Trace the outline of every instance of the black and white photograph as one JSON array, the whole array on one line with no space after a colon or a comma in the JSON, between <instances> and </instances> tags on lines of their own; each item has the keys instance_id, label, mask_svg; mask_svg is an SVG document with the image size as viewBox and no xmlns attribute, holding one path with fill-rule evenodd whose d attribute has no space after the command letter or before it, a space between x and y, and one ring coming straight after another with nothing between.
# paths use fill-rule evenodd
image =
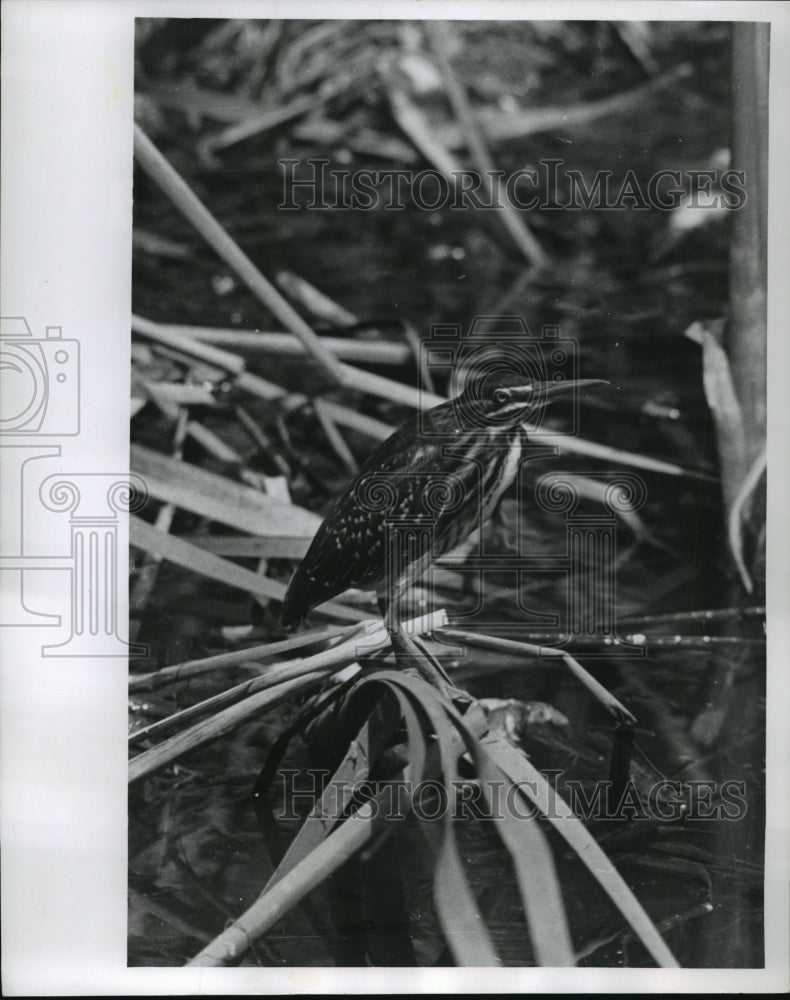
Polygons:
<instances>
[{"instance_id":1,"label":"black and white photograph","mask_svg":"<svg viewBox=\"0 0 790 1000\"><path fill-rule=\"evenodd\" d=\"M618 4L389 5L375 17L357 7L179 3L97 4L8 4L4 45L2 382L2 683L4 707L4 923L7 995L200 992L475 992L784 990L788 987L787 890L786 470L787 291L777 230L788 217L781 162L788 126L776 127L776 79L787 80L788 5ZM73 955L78 929L47 911L49 869L63 906L113 941L108 957L60 973L43 955ZM54 26L84 22L97 12L82 47L59 44ZM49 165L9 168L15 141ZM39 83L30 59L70 48ZM34 108L52 104L52 124L25 129ZM38 183L47 192L18 236Z\"/></svg>"}]
</instances>

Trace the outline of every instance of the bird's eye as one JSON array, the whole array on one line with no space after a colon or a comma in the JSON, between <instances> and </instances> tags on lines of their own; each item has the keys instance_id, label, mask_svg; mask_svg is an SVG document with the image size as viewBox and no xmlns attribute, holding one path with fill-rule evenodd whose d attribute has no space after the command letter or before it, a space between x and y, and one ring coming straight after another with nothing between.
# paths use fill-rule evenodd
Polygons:
<instances>
[{"instance_id":1,"label":"bird's eye","mask_svg":"<svg viewBox=\"0 0 790 1000\"><path fill-rule=\"evenodd\" d=\"M494 396L495 402L500 405L504 405L509 400L509 394L507 390L503 389L499 389L495 391Z\"/></svg>"}]
</instances>

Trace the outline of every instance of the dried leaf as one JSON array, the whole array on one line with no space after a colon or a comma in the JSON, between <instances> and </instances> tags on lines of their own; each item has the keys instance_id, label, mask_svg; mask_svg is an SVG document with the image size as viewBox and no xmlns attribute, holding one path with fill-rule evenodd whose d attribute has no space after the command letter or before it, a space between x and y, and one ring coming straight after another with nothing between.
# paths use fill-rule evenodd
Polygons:
<instances>
[{"instance_id":1,"label":"dried leaf","mask_svg":"<svg viewBox=\"0 0 790 1000\"><path fill-rule=\"evenodd\" d=\"M274 499L229 479L204 470L194 465L158 453L138 444L131 444L131 468L145 480L150 496L242 531L257 535L313 538L322 518L303 508Z\"/></svg>"},{"instance_id":2,"label":"dried leaf","mask_svg":"<svg viewBox=\"0 0 790 1000\"><path fill-rule=\"evenodd\" d=\"M194 572L255 595L282 601L286 590L285 585L260 574L244 568L188 543L174 536L160 531L133 515L129 515L130 543L135 546ZM319 606L316 611L346 621L357 622L366 620L370 617L365 612L331 601Z\"/></svg>"}]
</instances>

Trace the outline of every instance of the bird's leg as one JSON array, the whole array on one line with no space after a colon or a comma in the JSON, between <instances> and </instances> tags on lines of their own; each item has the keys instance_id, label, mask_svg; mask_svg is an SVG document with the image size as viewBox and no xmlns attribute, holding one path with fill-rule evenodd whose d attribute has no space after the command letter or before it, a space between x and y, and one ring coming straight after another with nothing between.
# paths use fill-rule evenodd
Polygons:
<instances>
[{"instance_id":1,"label":"bird's leg","mask_svg":"<svg viewBox=\"0 0 790 1000\"><path fill-rule=\"evenodd\" d=\"M446 674L426 651L421 650L416 643L401 626L398 595L393 593L388 600L379 596L379 606L383 612L384 623L389 635L396 662L399 667L415 667L424 679L430 683L452 702L461 698L468 701L470 697L454 686Z\"/></svg>"}]
</instances>

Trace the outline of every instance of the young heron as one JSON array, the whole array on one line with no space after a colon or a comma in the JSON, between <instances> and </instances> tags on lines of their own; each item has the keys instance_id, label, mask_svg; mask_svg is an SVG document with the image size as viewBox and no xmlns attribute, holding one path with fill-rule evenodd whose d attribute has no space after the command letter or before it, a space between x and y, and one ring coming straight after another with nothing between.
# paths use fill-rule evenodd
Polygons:
<instances>
[{"instance_id":1,"label":"young heron","mask_svg":"<svg viewBox=\"0 0 790 1000\"><path fill-rule=\"evenodd\" d=\"M526 436L521 424L534 418L550 401L608 383L601 380L537 382L516 374L499 372L468 380L462 395L407 420L373 452L333 505L292 578L284 600L281 619L284 628L300 624L311 609L350 588L375 589L386 605L385 623L392 637L399 633L399 601L403 593L421 577L432 561L456 547L491 516L516 476ZM416 525L419 542L407 536Z\"/></svg>"}]
</instances>

